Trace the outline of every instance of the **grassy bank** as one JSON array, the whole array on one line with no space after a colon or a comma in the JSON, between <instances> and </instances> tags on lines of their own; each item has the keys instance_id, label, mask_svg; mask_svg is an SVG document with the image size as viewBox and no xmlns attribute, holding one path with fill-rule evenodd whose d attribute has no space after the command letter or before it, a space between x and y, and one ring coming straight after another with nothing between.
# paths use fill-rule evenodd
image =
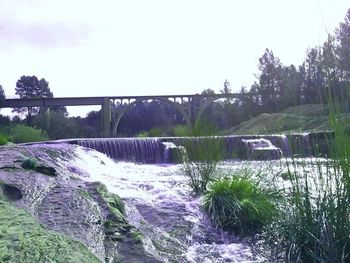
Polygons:
<instances>
[{"instance_id":1,"label":"grassy bank","mask_svg":"<svg viewBox=\"0 0 350 263\"><path fill-rule=\"evenodd\" d=\"M332 126L329 120L329 111L328 106L316 104L310 104L308 105L303 105L289 108L279 113L263 113L253 118L227 130L220 132L221 135L240 134L268 134L279 133L302 132L313 132L328 131L332 129ZM346 126L344 128L350 131L350 115L347 113L339 113L339 118L341 118Z\"/></svg>"}]
</instances>

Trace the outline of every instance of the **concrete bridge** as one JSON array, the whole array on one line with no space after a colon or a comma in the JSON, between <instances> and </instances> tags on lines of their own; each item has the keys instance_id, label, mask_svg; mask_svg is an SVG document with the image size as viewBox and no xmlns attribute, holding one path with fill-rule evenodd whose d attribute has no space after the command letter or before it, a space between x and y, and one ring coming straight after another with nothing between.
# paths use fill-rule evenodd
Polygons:
<instances>
[{"instance_id":1,"label":"concrete bridge","mask_svg":"<svg viewBox=\"0 0 350 263\"><path fill-rule=\"evenodd\" d=\"M248 93L231 93L229 94L209 94L201 95L197 94L191 95L166 95L144 96L117 96L95 97L68 97L46 98L29 98L7 99L0 103L0 108L34 107L41 107L48 108L51 106L76 106L97 105L101 105L101 113L102 136L105 137L116 136L119 123L125 112L134 105L143 101L156 100L170 104L181 113L187 125L194 125L196 119L199 119L207 107L216 100L221 99L234 98L246 101L252 101L252 94ZM125 105L122 107L117 107L121 105Z\"/></svg>"}]
</instances>

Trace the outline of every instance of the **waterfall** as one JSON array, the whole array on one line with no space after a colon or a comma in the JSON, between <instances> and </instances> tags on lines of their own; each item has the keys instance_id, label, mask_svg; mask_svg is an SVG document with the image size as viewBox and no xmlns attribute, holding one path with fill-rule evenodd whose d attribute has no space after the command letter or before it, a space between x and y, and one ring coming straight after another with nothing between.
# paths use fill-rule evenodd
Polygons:
<instances>
[{"instance_id":1,"label":"waterfall","mask_svg":"<svg viewBox=\"0 0 350 263\"><path fill-rule=\"evenodd\" d=\"M182 174L180 165L166 165L138 164L122 162L117 163L100 153L93 151L87 152L80 147L76 147L76 156L69 161L69 165L79 171L86 171L86 175L82 179L90 182L99 181L105 184L109 191L119 195L126 204L126 212L128 221L140 231L144 237L149 250L154 251L166 262L201 263L208 262L225 262L229 263L240 262L246 262L257 263L266 262L264 255L260 255L253 247L236 236L222 231L216 228L208 216L201 208L201 198L192 196L190 188L187 183L187 178ZM240 165L232 163L232 169L240 170ZM134 262L132 258L127 262Z\"/></svg>"},{"instance_id":2,"label":"waterfall","mask_svg":"<svg viewBox=\"0 0 350 263\"><path fill-rule=\"evenodd\" d=\"M100 152L105 154L109 157L113 159L118 160L129 161L139 163L164 163L164 158L163 154L164 150L164 146L161 140L157 138L104 138L102 139L91 139L77 140L78 145L94 149Z\"/></svg>"},{"instance_id":3,"label":"waterfall","mask_svg":"<svg viewBox=\"0 0 350 263\"><path fill-rule=\"evenodd\" d=\"M319 143L321 135L317 134L317 141L312 134L305 133L301 134L280 135L241 135L219 136L193 137L172 137L150 138L109 138L87 139L76 139L73 143L86 147L94 149L105 154L115 160L119 160L140 163L167 163L178 162L179 157L175 155L176 148L181 146L186 148L190 154L190 148L193 149L202 145L210 145L214 148L220 144L222 149L223 159L227 160L238 159L247 159L245 140L268 140L276 149L272 150L276 153L280 150L281 154L272 155L278 158L278 156L284 157L301 156L305 157L315 155L314 147L316 142ZM265 156L272 156L270 153ZM321 150L325 148L323 145Z\"/></svg>"},{"instance_id":4,"label":"waterfall","mask_svg":"<svg viewBox=\"0 0 350 263\"><path fill-rule=\"evenodd\" d=\"M309 157L314 155L314 148L316 141L311 140L310 135L309 133L302 133L298 134L294 134L288 135L288 138L289 144L291 148L291 156Z\"/></svg>"},{"instance_id":5,"label":"waterfall","mask_svg":"<svg viewBox=\"0 0 350 263\"><path fill-rule=\"evenodd\" d=\"M283 156L288 157L291 155L291 152L288 139L286 135L232 135L228 136L222 136L200 137L172 137L162 138L163 141L168 141L172 142L177 146L181 145L186 147L186 145L191 145L195 146L201 143L210 142L217 140L221 140L223 148L224 159L244 159L246 158L244 153L242 153L244 145L243 140L256 139L264 139L270 141L272 145L280 149L281 149Z\"/></svg>"}]
</instances>

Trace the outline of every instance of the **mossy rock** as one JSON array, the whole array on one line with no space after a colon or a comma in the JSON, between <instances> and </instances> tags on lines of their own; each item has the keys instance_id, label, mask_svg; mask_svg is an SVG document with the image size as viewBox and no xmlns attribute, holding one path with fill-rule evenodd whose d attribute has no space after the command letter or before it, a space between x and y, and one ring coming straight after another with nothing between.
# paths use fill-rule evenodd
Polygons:
<instances>
[{"instance_id":1,"label":"mossy rock","mask_svg":"<svg viewBox=\"0 0 350 263\"><path fill-rule=\"evenodd\" d=\"M37 165L36 161L32 159L27 159L22 162L21 167L28 170L32 170L37 172L43 174L53 177L57 176L55 168L48 166L41 165Z\"/></svg>"},{"instance_id":2,"label":"mossy rock","mask_svg":"<svg viewBox=\"0 0 350 263\"><path fill-rule=\"evenodd\" d=\"M36 161L32 159L27 159L23 161L21 165L21 167L25 169L34 170L36 166Z\"/></svg>"},{"instance_id":3,"label":"mossy rock","mask_svg":"<svg viewBox=\"0 0 350 263\"><path fill-rule=\"evenodd\" d=\"M104 201L108 204L108 208L110 209L110 212L116 216L117 221L122 222L126 222L125 215L125 205L124 203L118 195L111 193L107 190L106 186L102 184L98 184L96 187L96 190Z\"/></svg>"},{"instance_id":4,"label":"mossy rock","mask_svg":"<svg viewBox=\"0 0 350 263\"><path fill-rule=\"evenodd\" d=\"M48 230L22 209L14 207L4 200L0 199L0 262L16 262L20 263L29 262L82 262L101 262L84 245L67 237L67 236Z\"/></svg>"}]
</instances>

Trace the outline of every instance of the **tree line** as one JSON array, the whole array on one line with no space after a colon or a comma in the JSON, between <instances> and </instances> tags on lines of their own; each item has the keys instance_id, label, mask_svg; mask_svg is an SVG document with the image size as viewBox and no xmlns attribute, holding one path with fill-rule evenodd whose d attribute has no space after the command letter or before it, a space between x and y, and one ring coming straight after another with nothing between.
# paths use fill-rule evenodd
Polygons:
<instances>
[{"instance_id":1,"label":"tree line","mask_svg":"<svg viewBox=\"0 0 350 263\"><path fill-rule=\"evenodd\" d=\"M350 86L350 8L344 20L334 32L328 36L323 45L308 49L303 63L299 66L291 65L285 67L271 49L267 49L259 59L257 79L250 87L241 87L238 93L249 94L249 100L227 99L218 100L211 104L204 114L205 120L213 124L219 129L225 129L237 125L242 122L261 113L279 112L288 107L306 104L328 104L330 99L339 102L348 102L347 90ZM51 139L74 137L97 137L101 135L100 111L89 112L86 117L69 117L66 108L60 106L47 109L34 107L19 108L12 110L18 115L11 120L3 115L0 119L0 124L23 123L30 126L39 128L47 132ZM117 136L133 136L143 131L148 131L156 128L164 133L158 135L171 135L171 127L185 124L183 116L173 106L160 101L154 100L141 102L130 107L126 112L119 125ZM49 82L43 78L39 79L35 76L22 76L16 83L15 93L21 98L54 97L53 93L49 87ZM230 82L226 79L220 92L224 94L232 92ZM0 84L0 100L5 98L4 90ZM213 89L202 90L202 94L214 94ZM128 106L117 104L115 108Z\"/></svg>"}]
</instances>

